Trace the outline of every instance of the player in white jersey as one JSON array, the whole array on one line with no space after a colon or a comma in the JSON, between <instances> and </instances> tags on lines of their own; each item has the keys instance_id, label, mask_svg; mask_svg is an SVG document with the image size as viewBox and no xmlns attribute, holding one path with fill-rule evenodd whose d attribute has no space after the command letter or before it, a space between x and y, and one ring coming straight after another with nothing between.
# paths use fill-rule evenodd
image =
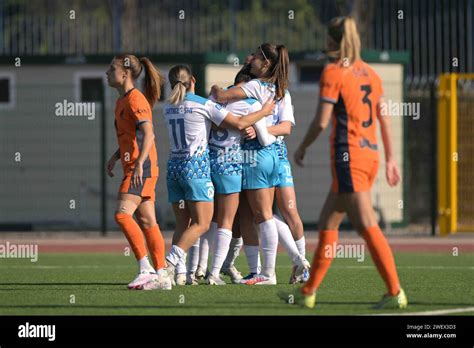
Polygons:
<instances>
[{"instance_id":1,"label":"player in white jersey","mask_svg":"<svg viewBox=\"0 0 474 348\"><path fill-rule=\"evenodd\" d=\"M172 88L172 92L169 98L170 105L164 107L164 114L169 133L170 149L170 156L168 161L167 182L169 200L172 204L176 220L176 227L172 247L166 258L168 274L174 279L175 267L184 257L186 252L209 227L213 214L213 207L214 187L211 180L208 140L212 122L221 127L227 127L242 130L266 116L271 114L275 103L271 99L264 104L261 110L242 117L236 116L218 104L194 94L195 86L195 80L188 66L178 65L172 68L169 73L169 80Z\"/></svg>"},{"instance_id":2,"label":"player in white jersey","mask_svg":"<svg viewBox=\"0 0 474 348\"><path fill-rule=\"evenodd\" d=\"M277 185L277 202L284 219L275 215L274 219L280 240L288 252L294 266L290 283L303 280L308 273L309 264L304 257L304 246L303 227L296 206L296 200L291 173L291 168L286 153L286 146L283 139L283 135L290 134L294 122L293 108L290 95L287 89L288 83L284 84L285 89L277 77L285 76L288 70L283 60L279 65L273 64L276 59L284 59L279 50L285 51L284 47L267 44L262 44L253 55L250 61L251 71L257 78L244 85L240 91L223 91L216 87L213 88L213 93L219 101L227 99L237 99L247 97L262 99L274 95L278 100L272 116L267 117L267 124L270 134L279 136L274 148L277 150L280 167L278 175L280 181ZM254 128L250 127L246 130L249 138L255 137ZM284 220L291 221L290 229Z\"/></svg>"},{"instance_id":3,"label":"player in white jersey","mask_svg":"<svg viewBox=\"0 0 474 348\"><path fill-rule=\"evenodd\" d=\"M259 161L257 168L262 167L260 171L252 173L248 178L244 178L243 184L255 220L259 227L261 248L262 248L264 265L261 273L248 280L245 284L276 284L275 266L278 241L278 231L276 222L273 217L274 187L279 184L279 160L277 156L274 164L271 160L272 155L268 152L264 161ZM237 100L253 97L260 101L269 98L273 98L277 100L272 116L267 118L267 126L276 125L278 120L278 109L283 99L289 83L288 75L289 65L288 50L282 45L275 45L264 43L257 50L251 63L251 73L258 77L258 78L247 83L240 88L230 89L225 91L214 85L211 92L218 102ZM277 173L267 170L271 167L275 169ZM271 148L276 153L275 147Z\"/></svg>"},{"instance_id":4,"label":"player in white jersey","mask_svg":"<svg viewBox=\"0 0 474 348\"><path fill-rule=\"evenodd\" d=\"M216 127L212 129L209 141L211 173L216 195L214 207L214 216L213 220L217 225L217 230L214 237L214 251L211 270L206 283L213 285L225 285L225 282L218 276L227 255L232 237L232 227L239 204L239 197L242 187L242 166L249 162L251 166L257 159L255 150L249 152L240 148L240 131L231 129L224 129ZM261 103L254 99L248 98L222 105L229 111L238 116L243 116L261 109ZM267 147L276 141L276 137L268 133L265 119L261 119L254 126L260 143ZM234 85L228 88L239 87L252 78L242 69L235 78Z\"/></svg>"}]
</instances>

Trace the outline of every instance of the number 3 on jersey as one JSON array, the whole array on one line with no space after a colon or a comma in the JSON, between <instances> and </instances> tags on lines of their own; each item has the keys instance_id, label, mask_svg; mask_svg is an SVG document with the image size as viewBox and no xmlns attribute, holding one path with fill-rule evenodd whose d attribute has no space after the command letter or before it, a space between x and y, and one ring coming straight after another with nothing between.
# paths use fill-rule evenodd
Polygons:
<instances>
[{"instance_id":1,"label":"number 3 on jersey","mask_svg":"<svg viewBox=\"0 0 474 348\"><path fill-rule=\"evenodd\" d=\"M187 147L185 134L184 123L184 119L180 118L181 119L170 119L169 122L171 126L171 130L174 142L176 149L186 149ZM178 142L177 129L176 129L178 125L179 129L179 132L180 138Z\"/></svg>"},{"instance_id":2,"label":"number 3 on jersey","mask_svg":"<svg viewBox=\"0 0 474 348\"><path fill-rule=\"evenodd\" d=\"M370 98L369 100L369 96L372 91L371 86L369 85L361 85L360 87L361 91L364 91L365 93L364 97L362 98L362 102L366 104L368 104L369 110L369 119L365 121L362 122L362 127L367 128L371 126L373 121L372 118L372 104Z\"/></svg>"}]
</instances>

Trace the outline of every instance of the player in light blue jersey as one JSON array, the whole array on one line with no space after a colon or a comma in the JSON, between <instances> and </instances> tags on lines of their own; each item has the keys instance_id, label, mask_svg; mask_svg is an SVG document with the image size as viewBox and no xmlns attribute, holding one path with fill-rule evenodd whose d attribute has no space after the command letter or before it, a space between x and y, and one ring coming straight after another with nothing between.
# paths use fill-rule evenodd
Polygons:
<instances>
[{"instance_id":1,"label":"player in light blue jersey","mask_svg":"<svg viewBox=\"0 0 474 348\"><path fill-rule=\"evenodd\" d=\"M207 278L207 283L213 285L225 285L224 281L218 276L228 253L232 237L232 227L239 204L239 195L242 189L242 168L248 172L248 168L256 167L258 156L256 149L248 149L240 146L241 140L240 131L231 129L224 129L217 127L213 127L209 141L211 169L211 175L215 188L216 193L213 222L217 223L217 231L208 231L213 239L214 251L211 270ZM261 109L261 103L255 99L249 98L224 104L226 109L236 115L243 116ZM276 137L268 133L265 119L261 119L254 125L258 141L265 147L270 145L276 141ZM233 88L240 87L252 78L244 68L236 76ZM233 282L237 280L234 273Z\"/></svg>"},{"instance_id":2,"label":"player in light blue jersey","mask_svg":"<svg viewBox=\"0 0 474 348\"><path fill-rule=\"evenodd\" d=\"M296 207L296 200L291 171L291 167L286 154L286 146L282 136L289 134L294 123L293 109L290 95L287 89L288 83L288 67L285 63L285 52L287 57L287 52L284 46L277 46L266 43L259 46L250 61L251 71L257 78L247 83L239 90L225 91L213 85L212 92L218 101L233 100L250 97L258 99L273 97L277 99L273 115L266 118L269 133L278 137L274 147L278 155L279 169L279 181L276 185L276 192L277 204L283 217L273 216L277 229L279 239L288 252L294 266L290 282L294 282L304 280L304 276L308 275L309 264L304 257L304 245L303 226ZM255 137L253 126L245 130L248 138ZM258 259L254 258L255 266ZM286 224L285 220L289 223L290 227ZM244 235L245 244L247 245L246 239Z\"/></svg>"},{"instance_id":3,"label":"player in light blue jersey","mask_svg":"<svg viewBox=\"0 0 474 348\"><path fill-rule=\"evenodd\" d=\"M255 221L259 225L260 241L263 254L263 267L262 272L247 280L245 284L276 284L275 264L278 241L278 231L276 222L273 216L274 189L279 183L279 160L274 145L258 151L257 168L249 168L247 176L244 168L244 179L243 184ZM218 102L223 102L243 99L252 97L260 101L270 97L277 100L273 114L266 119L267 126L276 124L278 115L278 109L289 83L288 75L289 65L288 51L284 45L274 45L265 43L258 47L251 62L251 73L257 77L240 88L230 89L225 91L217 86L213 86L211 92ZM248 86L252 87L253 93L249 92ZM250 142L247 146L251 146L256 142Z\"/></svg>"},{"instance_id":4,"label":"player in light blue jersey","mask_svg":"<svg viewBox=\"0 0 474 348\"><path fill-rule=\"evenodd\" d=\"M170 70L169 76L172 92L169 98L169 104L164 109L164 115L169 133L170 151L167 170L168 201L173 204L173 209L176 219L176 225L172 247L166 258L168 266L167 271L174 278L175 269L179 262L183 262L185 254L201 235L209 229L213 213L214 187L211 180L208 141L212 123L224 128L230 128L242 130L266 116L271 114L274 106L274 101L270 100L263 104L262 109L242 117L238 117L220 105L212 101L194 94L196 80L187 66L177 65Z\"/></svg>"}]
</instances>

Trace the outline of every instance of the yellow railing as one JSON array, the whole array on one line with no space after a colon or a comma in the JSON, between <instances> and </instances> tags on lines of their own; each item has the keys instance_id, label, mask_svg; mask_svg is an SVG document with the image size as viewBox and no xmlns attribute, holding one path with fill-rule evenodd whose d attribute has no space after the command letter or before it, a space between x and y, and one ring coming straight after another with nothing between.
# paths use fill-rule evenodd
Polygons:
<instances>
[{"instance_id":1,"label":"yellow railing","mask_svg":"<svg viewBox=\"0 0 474 348\"><path fill-rule=\"evenodd\" d=\"M458 148L458 80L474 80L474 74L442 74L439 79L438 96L438 154L438 222L441 236L464 230L474 231L474 226L463 226L459 229L458 222L458 163L459 159ZM474 108L473 110L473 122L474 120ZM472 200L474 202L474 196Z\"/></svg>"}]
</instances>

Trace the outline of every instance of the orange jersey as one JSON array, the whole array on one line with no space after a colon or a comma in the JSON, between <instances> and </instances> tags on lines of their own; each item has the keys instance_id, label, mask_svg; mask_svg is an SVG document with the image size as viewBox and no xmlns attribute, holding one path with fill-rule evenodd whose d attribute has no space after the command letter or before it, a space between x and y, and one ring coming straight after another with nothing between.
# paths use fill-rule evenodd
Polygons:
<instances>
[{"instance_id":1,"label":"orange jersey","mask_svg":"<svg viewBox=\"0 0 474 348\"><path fill-rule=\"evenodd\" d=\"M333 103L334 107L332 122L333 126L330 138L331 148L331 160L337 162L341 161L348 162L362 160L378 160L377 141L377 106L383 94L381 79L370 66L360 59L348 67L344 67L341 62L331 63L323 71L320 83L320 97L322 101Z\"/></svg>"},{"instance_id":2,"label":"orange jersey","mask_svg":"<svg viewBox=\"0 0 474 348\"><path fill-rule=\"evenodd\" d=\"M125 177L132 174L135 167L135 163L139 156L144 139L144 135L139 126L142 122L152 122L152 114L150 106L144 95L138 89L134 88L117 100L115 111L115 126L120 152L120 157ZM148 156L143 165L143 177L158 177L158 164L156 147L154 142L149 152Z\"/></svg>"}]
</instances>

